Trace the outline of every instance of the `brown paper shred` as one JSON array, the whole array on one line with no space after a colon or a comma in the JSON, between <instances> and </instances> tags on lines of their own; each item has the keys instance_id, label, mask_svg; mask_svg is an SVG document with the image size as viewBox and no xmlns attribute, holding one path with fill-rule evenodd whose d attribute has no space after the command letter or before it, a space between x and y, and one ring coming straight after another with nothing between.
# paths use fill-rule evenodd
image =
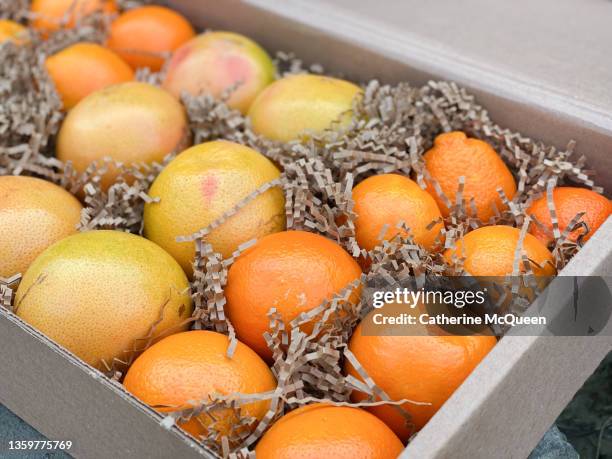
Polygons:
<instances>
[{"instance_id":1,"label":"brown paper shred","mask_svg":"<svg viewBox=\"0 0 612 459\"><path fill-rule=\"evenodd\" d=\"M0 306L1 306L11 311L13 303L15 291L21 279L21 274L17 274L7 279L0 277Z\"/></svg>"},{"instance_id":2,"label":"brown paper shred","mask_svg":"<svg viewBox=\"0 0 612 459\"><path fill-rule=\"evenodd\" d=\"M354 203L351 196L353 185L370 176L383 173L397 173L414 178L423 189L430 182L451 211L444 221L444 249L452 249L465 233L486 224L507 224L521 229L521 242L529 224L540 224L525 213L535 199L546 194L554 233L553 255L555 268L560 270L580 248L582 239L575 243L568 239L572 230L582 227L588 230L579 213L564 231L560 231L550 193L554 185L578 184L600 192L583 156L577 155L573 141L560 150L496 125L469 92L453 83L437 81L418 87L405 83L389 86L373 80L364 84L364 96L354 104L352 123L343 128L304 136L300 142L278 143L254 134L248 119L225 104L229 93L217 100L207 95L183 97L195 144L220 138L244 144L259 151L283 169L281 178L256 190L209 227L180 239L196 246L191 293L194 301L193 328L214 330L230 336L227 354L230 359L237 343L234 330L224 311L227 273L234 260L255 241L247 242L226 260L206 242L206 235L272 186L282 187L286 200L287 229L312 231L334 240L355 257L367 261L369 266L361 279L315 309L285 324L276 310L269 310L270 328L265 338L273 353L273 369L278 381L277 390L266 394L214 396L204 401L194 401L192 408L171 413L162 422L166 427L201 414L213 420L218 410L230 410L237 421L229 435L223 436L212 426L201 443L223 457L252 457L252 447L274 421L296 406L321 401L340 405L365 406L382 403L397 406L411 401L390 399L378 388L346 347L353 329L368 311L368 292L404 281L422 285L427 275L463 275L464 254L455 254L448 264L439 252L430 252L414 243L407 225L398 223L399 234L368 252L356 244ZM123 168L110 160L95 164L82 173L54 158L54 142L64 115L58 95L44 68L44 57L80 40L102 42L108 29L107 19L97 14L82 18L77 28L55 32L45 43L34 33L29 44L18 47L7 41L0 48L0 175L21 174L45 178L80 196L85 203L80 230L108 228L141 234L143 205L154 200L146 194L151 184L172 155L163 164L139 165ZM455 196L444 196L439 185L427 174L422 157L439 133L458 129L487 142L500 154L517 180L517 194L511 199L498 189L504 209L496 209L490 222L478 220L474 201L464 199L464 180ZM300 73L324 74L322 66L307 66L294 55L278 53L275 59L279 76ZM511 303L513 310L522 311L531 303L517 283L510 290L500 288L495 308ZM0 0L0 15L24 22L30 18L26 0ZM533 262L522 253L520 242L515 255L513 272L525 271L519 284L534 288ZM270 400L270 408L260 423L240 414L240 406L250 400ZM10 309L19 277L0 281L0 304ZM108 365L109 377L120 381L130 356ZM110 166L122 171L107 191L101 190L101 178ZM136 75L139 80L159 85L164 74L142 70ZM127 354L135 355L150 345L152 335L146 335ZM343 366L348 359L363 379L344 375ZM368 395L359 405L349 401L353 389ZM122 9L158 2L120 0ZM362 300L355 305L350 299L356 288L362 288ZM309 333L305 324L315 324Z\"/></svg>"}]
</instances>

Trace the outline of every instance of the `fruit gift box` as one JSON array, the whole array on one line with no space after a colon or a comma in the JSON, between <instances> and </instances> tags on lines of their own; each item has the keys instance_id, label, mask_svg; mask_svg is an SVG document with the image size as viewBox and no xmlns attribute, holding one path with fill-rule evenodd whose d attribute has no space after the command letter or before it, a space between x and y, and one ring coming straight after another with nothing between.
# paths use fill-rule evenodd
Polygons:
<instances>
[{"instance_id":1,"label":"fruit gift box","mask_svg":"<svg viewBox=\"0 0 612 459\"><path fill-rule=\"evenodd\" d=\"M502 431L522 438L506 446L520 456L529 451L611 345L609 336L587 337L494 336L493 332L466 336L370 336L363 325L370 315L372 288L419 276L535 276L610 274L610 203L602 186L611 180L590 167L605 153L581 150L579 128L572 129L579 141L559 148L494 122L472 93L439 74L394 84L372 78L375 69L354 72L340 64L349 54L366 58L370 52L274 12L274 6L256 8L247 2L170 2L177 10L149 2L35 0L0 3L0 100L0 279L1 401L52 439L72 440L76 457L169 457L228 456L395 457L403 451L411 457L443 457L445 449L495 454ZM410 72L381 52L376 58L397 81ZM292 50L313 54L308 42L333 44L307 65ZM562 389L546 388L545 379L564 376L568 382ZM529 117L531 108L505 101L506 106ZM492 108L503 103L484 94ZM520 305L527 306L521 292L514 292ZM536 419L521 424L519 415Z\"/></svg>"}]
</instances>

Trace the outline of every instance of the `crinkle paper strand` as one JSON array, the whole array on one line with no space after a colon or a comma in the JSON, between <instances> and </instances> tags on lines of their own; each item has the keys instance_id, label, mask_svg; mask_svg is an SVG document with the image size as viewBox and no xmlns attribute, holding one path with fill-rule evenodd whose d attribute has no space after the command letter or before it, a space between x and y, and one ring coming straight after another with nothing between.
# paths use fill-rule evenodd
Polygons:
<instances>
[{"instance_id":1,"label":"crinkle paper strand","mask_svg":"<svg viewBox=\"0 0 612 459\"><path fill-rule=\"evenodd\" d=\"M347 347L352 330L368 310L366 295L355 303L355 290L387 285L429 275L461 274L463 260L458 256L449 267L438 252L429 252L413 243L408 226L400 224L402 232L369 252L359 247L355 238L355 216L351 192L353 185L371 175L394 172L413 177L422 185L427 177L422 158L439 133L458 129L490 143L506 161L517 179L518 190L512 201L501 194L508 209L498 211L487 223L474 218L473 203L464 201L462 183L456 196L445 196L452 213L445 220L444 247L449 248L466 232L485 224L508 224L522 229L521 242L529 222L525 211L534 199L547 195L553 223L555 269L560 270L580 248L581 241L574 243L567 238L572 228L582 226L579 214L567 230L560 232L552 198L552 188L559 184L576 184L597 189L584 157L575 154L573 142L561 150L496 125L470 94L452 82L431 82L420 88L404 83L388 86L372 80L364 85L364 98L355 102L353 122L345 129L331 129L319 135L308 134L298 141L283 143L263 139L252 131L248 119L209 96L183 96L195 144L221 138L245 144L261 152L284 169L281 178L258 189L209 227L191 235L182 235L181 241L197 245L191 289L195 305L193 328L213 330L230 335L229 357L236 346L234 330L224 312L227 272L234 259L255 242L250 240L228 259L223 259L206 241L206 235L270 187L282 187L285 193L287 228L316 232L334 240L354 256L370 262L362 278L315 309L285 324L276 310L270 309L270 328L265 337L274 354L272 369L278 381L277 389L267 394L213 394L206 400L194 400L192 409L173 412L162 424L167 425L196 416L214 419L219 410L232 412L236 423L227 435L215 430L213 423L202 443L221 456L249 457L253 446L269 425L287 411L305 403L323 401L340 405L363 406L385 403L395 406L410 425L410 417L401 405L415 401L392 400L372 380ZM0 175L19 174L43 177L80 196L85 205L79 229L113 229L141 234L143 205L153 201L146 193L164 164L122 166L109 159L93 165L82 174L54 158L55 139L64 116L59 98L44 68L44 57L80 40L103 42L108 23L101 15L94 15L82 19L75 29L57 31L45 42L33 33L28 45L17 46L7 41L0 48ZM155 340L154 327L126 353L126 359L104 365L108 376L120 381L131 360ZM323 70L319 65L308 66L290 54L280 53L275 57L280 75L307 72L322 74ZM28 18L27 1L0 0L0 16L24 21ZM261 422L242 415L241 406L253 400L269 400L269 409ZM18 277L0 281L0 303L10 309ZM532 275L531 262L524 257L520 242L515 258L515 274L523 270L527 280ZM109 166L123 170L111 188L104 192L99 182ZM138 73L138 79L159 85L161 75L143 71ZM369 396L360 404L351 403L350 394L357 389ZM516 284L511 291L521 308L528 306ZM343 368L347 360L362 378L344 375ZM136 7L144 2L122 1L122 8ZM315 322L314 330L307 332L303 325Z\"/></svg>"}]
</instances>

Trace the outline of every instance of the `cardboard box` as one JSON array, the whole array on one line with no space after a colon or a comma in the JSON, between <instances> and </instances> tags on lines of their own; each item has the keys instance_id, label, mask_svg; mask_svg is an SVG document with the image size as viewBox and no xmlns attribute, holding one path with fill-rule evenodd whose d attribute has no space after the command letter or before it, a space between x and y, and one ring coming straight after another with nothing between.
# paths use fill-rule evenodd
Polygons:
<instances>
[{"instance_id":1,"label":"cardboard box","mask_svg":"<svg viewBox=\"0 0 612 459\"><path fill-rule=\"evenodd\" d=\"M561 147L572 137L598 173L598 181L609 190L612 186L612 125L610 117L588 97L567 86L565 93L546 79L518 79L490 60L497 53L507 51L509 36L496 33L496 14L503 6L480 0L473 0L460 9L451 2L440 2L456 11L456 22L445 26L446 47L439 44L436 30L407 31L395 26L410 15L410 8L419 8L419 15L440 14L438 7L420 2L393 2L386 14L377 2L351 1L296 1L251 0L245 1L175 0L168 3L185 13L197 26L239 31L255 39L270 50L292 50L308 62L318 62L357 81L375 77L390 82L405 80L420 84L429 79L451 79L469 88L490 111L494 119L501 124ZM455 458L526 457L576 391L612 347L611 325L598 337L504 337L454 395L406 448L403 457L434 458ZM213 457L175 427L167 431L160 423L161 416L83 363L5 310L0 309L0 402L50 438L75 442L70 454L77 457L98 458L116 457L179 458ZM612 219L608 221L570 263L561 274L612 276ZM517 29L511 40L525 40L528 48L533 34L540 36L528 22L514 22ZM585 46L571 34L563 47L568 59L578 58ZM487 39L486 46L473 47L472 26L460 23L472 19ZM539 64L544 75L555 75L561 68L543 56ZM564 12L547 0L549 24ZM518 70L527 57L515 54L507 67ZM607 114L612 112L612 101L598 98L600 103L609 103ZM561 36L561 26L550 27ZM582 79L590 76L586 70L579 74ZM581 19L592 18L582 10ZM574 100L575 95L584 96L584 100ZM609 81L599 80L604 87Z\"/></svg>"}]
</instances>

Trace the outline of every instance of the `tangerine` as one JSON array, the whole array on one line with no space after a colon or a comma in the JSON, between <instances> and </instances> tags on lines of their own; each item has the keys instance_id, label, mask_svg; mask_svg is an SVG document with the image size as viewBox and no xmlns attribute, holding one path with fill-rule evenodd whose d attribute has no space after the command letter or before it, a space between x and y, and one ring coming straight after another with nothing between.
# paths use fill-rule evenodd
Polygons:
<instances>
[{"instance_id":1,"label":"tangerine","mask_svg":"<svg viewBox=\"0 0 612 459\"><path fill-rule=\"evenodd\" d=\"M585 243L607 219L612 212L612 203L605 197L591 190L574 187L558 187L553 190L553 200L560 231L563 232L567 226L578 213L585 212L580 221L586 223L589 231L582 239ZM527 211L528 214L536 218L546 229L542 228L534 222L530 227L530 232L542 242L547 245L553 241L552 224L546 196L535 201ZM585 228L578 228L569 233L569 239L575 242L585 232Z\"/></svg>"},{"instance_id":2,"label":"tangerine","mask_svg":"<svg viewBox=\"0 0 612 459\"><path fill-rule=\"evenodd\" d=\"M166 59L165 55L171 53L195 36L195 31L187 19L180 14L168 8L154 5L148 5L129 10L118 17L111 25L107 46L118 54L134 69L147 67L154 71L160 71Z\"/></svg>"},{"instance_id":3,"label":"tangerine","mask_svg":"<svg viewBox=\"0 0 612 459\"><path fill-rule=\"evenodd\" d=\"M501 158L489 144L479 139L469 138L462 132L457 131L442 134L436 137L433 148L426 152L423 157L426 169L430 175L439 185L443 193L453 204L459 187L459 180L462 176L466 179L463 194L467 211L471 212L471 199L475 199L476 215L482 221L487 221L495 215L494 206L500 211L505 208L503 201L496 189L501 188L507 198L511 200L516 192L516 185L513 175ZM432 182L428 180L428 191L435 198L442 213L445 217L449 215L449 210L443 199L436 191Z\"/></svg>"},{"instance_id":4,"label":"tangerine","mask_svg":"<svg viewBox=\"0 0 612 459\"><path fill-rule=\"evenodd\" d=\"M263 334L268 331L270 319L267 314L271 308L275 308L287 325L301 313L306 312L320 305L323 301L332 297L361 276L361 269L355 260L338 244L320 235L303 231L284 231L266 236L239 256L229 270L225 292L227 301L226 312L234 327L239 338L265 359L270 359L272 354L265 341ZM353 296L352 300L357 301L358 291Z\"/></svg>"},{"instance_id":5,"label":"tangerine","mask_svg":"<svg viewBox=\"0 0 612 459\"><path fill-rule=\"evenodd\" d=\"M407 224L414 238L415 242L430 250L434 247L436 239L440 239L440 233L443 228L442 217L437 204L430 194L420 188L415 181L397 174L384 174L366 178L353 189L354 210L357 215L355 223L356 237L358 244L367 250L371 250L380 243L380 235L383 228L387 224L387 229L384 238L388 240L401 232L396 225L401 221ZM439 222L428 229L428 226L435 221Z\"/></svg>"}]
</instances>

